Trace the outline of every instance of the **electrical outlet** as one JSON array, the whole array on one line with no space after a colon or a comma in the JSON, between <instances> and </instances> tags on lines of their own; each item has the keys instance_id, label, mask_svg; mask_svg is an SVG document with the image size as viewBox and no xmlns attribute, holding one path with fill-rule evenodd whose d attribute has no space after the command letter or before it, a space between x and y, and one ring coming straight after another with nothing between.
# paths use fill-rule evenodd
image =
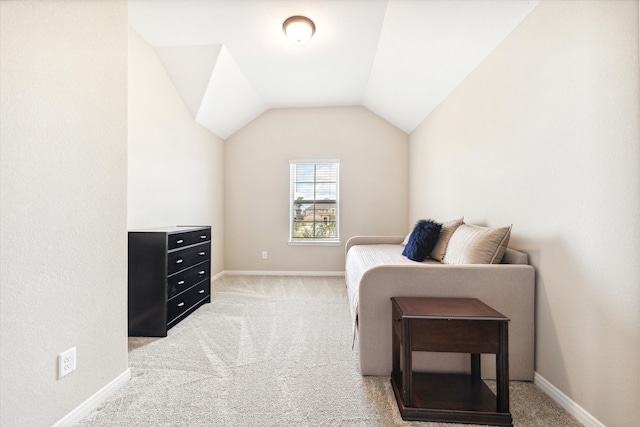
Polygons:
<instances>
[{"instance_id":1,"label":"electrical outlet","mask_svg":"<svg viewBox=\"0 0 640 427\"><path fill-rule=\"evenodd\" d=\"M70 373L76 369L76 346L58 355L58 359L59 363L58 370L58 380Z\"/></svg>"},{"instance_id":2,"label":"electrical outlet","mask_svg":"<svg viewBox=\"0 0 640 427\"><path fill-rule=\"evenodd\" d=\"M267 251L262 251L262 259L267 259L268 256Z\"/></svg>"}]
</instances>

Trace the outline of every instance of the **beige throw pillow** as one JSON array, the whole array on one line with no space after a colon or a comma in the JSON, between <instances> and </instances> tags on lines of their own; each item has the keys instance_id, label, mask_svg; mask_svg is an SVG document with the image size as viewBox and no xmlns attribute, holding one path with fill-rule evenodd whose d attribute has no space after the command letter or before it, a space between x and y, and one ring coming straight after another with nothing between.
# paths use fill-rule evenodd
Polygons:
<instances>
[{"instance_id":1,"label":"beige throw pillow","mask_svg":"<svg viewBox=\"0 0 640 427\"><path fill-rule=\"evenodd\" d=\"M401 245L406 246L408 242L413 230L411 230L406 236L401 244Z\"/></svg>"},{"instance_id":2,"label":"beige throw pillow","mask_svg":"<svg viewBox=\"0 0 640 427\"><path fill-rule=\"evenodd\" d=\"M511 227L491 228L466 224L462 224L454 232L449 241L443 263L448 264L496 264L500 262L505 252L510 236Z\"/></svg>"},{"instance_id":3,"label":"beige throw pillow","mask_svg":"<svg viewBox=\"0 0 640 427\"><path fill-rule=\"evenodd\" d=\"M442 262L446 252L449 241L451 237L456 230L463 222L463 218L443 223L437 242L435 246L430 255L431 258L436 260Z\"/></svg>"}]
</instances>

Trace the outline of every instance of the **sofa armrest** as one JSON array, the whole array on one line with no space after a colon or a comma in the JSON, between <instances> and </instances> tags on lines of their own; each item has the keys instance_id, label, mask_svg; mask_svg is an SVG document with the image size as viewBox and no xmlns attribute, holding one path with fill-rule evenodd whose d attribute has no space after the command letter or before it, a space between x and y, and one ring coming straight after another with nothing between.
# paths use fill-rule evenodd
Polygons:
<instances>
[{"instance_id":1,"label":"sofa armrest","mask_svg":"<svg viewBox=\"0 0 640 427\"><path fill-rule=\"evenodd\" d=\"M347 240L345 247L345 257L351 247L355 245L361 245L384 244L399 244L403 242L406 235L398 236L397 234L392 236L354 236Z\"/></svg>"},{"instance_id":2,"label":"sofa armrest","mask_svg":"<svg viewBox=\"0 0 640 427\"><path fill-rule=\"evenodd\" d=\"M389 375L391 364L391 297L397 296L426 297L471 297L479 299L511 319L509 327L510 369L512 379L531 381L533 377L534 349L534 329L535 272L533 267L526 265L450 265L417 263L413 265L380 266L369 269L362 277L359 288L358 323L361 369L363 375ZM483 372L489 377L495 375L494 366L483 367Z\"/></svg>"}]
</instances>

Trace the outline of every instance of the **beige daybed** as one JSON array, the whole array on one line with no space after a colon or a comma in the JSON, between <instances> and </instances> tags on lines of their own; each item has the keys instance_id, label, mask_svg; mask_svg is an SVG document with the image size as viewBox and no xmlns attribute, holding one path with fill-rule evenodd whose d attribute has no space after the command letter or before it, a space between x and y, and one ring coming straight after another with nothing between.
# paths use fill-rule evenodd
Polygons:
<instances>
[{"instance_id":1,"label":"beige daybed","mask_svg":"<svg viewBox=\"0 0 640 427\"><path fill-rule=\"evenodd\" d=\"M404 236L366 237L359 236L349 239L345 246L346 256L345 276L359 351L361 375L389 375L391 371L391 296L449 297L476 297L509 318L509 352L510 380L533 381L534 372L534 269L527 264L528 258L526 254L507 248L501 264L484 264L450 265L429 259L423 262L411 261L402 255ZM445 353L414 353L414 370L430 370L456 372L469 370L469 355ZM486 378L495 378L495 355L482 355L482 375Z\"/></svg>"}]
</instances>

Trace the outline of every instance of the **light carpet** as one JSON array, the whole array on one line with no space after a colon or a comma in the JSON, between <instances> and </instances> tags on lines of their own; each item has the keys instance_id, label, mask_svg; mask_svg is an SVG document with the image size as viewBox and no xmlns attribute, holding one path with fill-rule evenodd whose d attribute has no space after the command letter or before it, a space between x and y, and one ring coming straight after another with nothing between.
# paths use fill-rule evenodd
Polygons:
<instances>
[{"instance_id":1,"label":"light carpet","mask_svg":"<svg viewBox=\"0 0 640 427\"><path fill-rule=\"evenodd\" d=\"M336 277L226 276L212 282L212 303L203 306L171 330L166 338L129 338L129 361L132 379L77 425L84 426L405 426L444 427L456 424L416 422L406 422L401 419L388 377L363 377L359 374L357 346L352 350L352 326L344 278ZM577 426L581 425L532 383L510 382L511 412L516 426ZM493 381L487 384L494 389Z\"/></svg>"}]
</instances>

